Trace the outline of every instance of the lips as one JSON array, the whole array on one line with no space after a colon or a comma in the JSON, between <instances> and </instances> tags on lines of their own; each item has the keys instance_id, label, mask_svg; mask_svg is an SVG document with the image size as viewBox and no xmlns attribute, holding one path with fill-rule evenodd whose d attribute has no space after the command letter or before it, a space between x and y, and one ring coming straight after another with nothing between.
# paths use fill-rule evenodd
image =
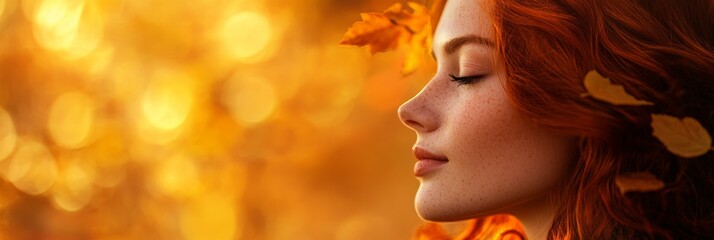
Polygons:
<instances>
[{"instance_id":1,"label":"lips","mask_svg":"<svg viewBox=\"0 0 714 240\"><path fill-rule=\"evenodd\" d=\"M416 177L424 176L439 169L442 166L448 162L448 158L442 155L436 154L422 148L415 146L413 150L415 157L419 160L415 164L414 169L414 173Z\"/></svg>"}]
</instances>

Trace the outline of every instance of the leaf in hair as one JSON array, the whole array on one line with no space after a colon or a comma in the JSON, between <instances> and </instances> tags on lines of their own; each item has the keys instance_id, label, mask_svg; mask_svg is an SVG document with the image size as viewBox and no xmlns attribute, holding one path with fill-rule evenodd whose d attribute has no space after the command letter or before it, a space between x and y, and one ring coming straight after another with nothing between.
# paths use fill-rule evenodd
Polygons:
<instances>
[{"instance_id":1,"label":"leaf in hair","mask_svg":"<svg viewBox=\"0 0 714 240\"><path fill-rule=\"evenodd\" d=\"M648 192L661 190L664 186L664 184L661 180L657 179L654 175L648 172L633 172L631 173L627 173L616 176L615 183L618 188L623 195L628 192Z\"/></svg>"},{"instance_id":2,"label":"leaf in hair","mask_svg":"<svg viewBox=\"0 0 714 240\"><path fill-rule=\"evenodd\" d=\"M414 71L419 65L430 48L431 42L431 20L430 11L422 5L411 2L406 3L412 10L411 12L404 8L401 3L396 3L382 13L365 13L361 14L362 20L354 23L344 35L340 43L344 45L365 46L369 49L372 54L394 50L403 46L406 50L406 55L402 69L402 74L406 75Z\"/></svg>"},{"instance_id":3,"label":"leaf in hair","mask_svg":"<svg viewBox=\"0 0 714 240\"><path fill-rule=\"evenodd\" d=\"M681 119L667 115L661 114L652 114L652 120L651 125L653 129L652 134L664 144L669 151L681 157L690 158L700 156L712 150L712 138L705 128L695 119L690 117L685 117Z\"/></svg>"},{"instance_id":4,"label":"leaf in hair","mask_svg":"<svg viewBox=\"0 0 714 240\"><path fill-rule=\"evenodd\" d=\"M637 99L626 92L623 86L614 84L608 79L599 74L596 70L592 70L584 77L584 84L588 93L581 94L582 97L590 96L596 99L616 105L629 105L634 106L649 105L653 105L653 103L646 101Z\"/></svg>"}]
</instances>

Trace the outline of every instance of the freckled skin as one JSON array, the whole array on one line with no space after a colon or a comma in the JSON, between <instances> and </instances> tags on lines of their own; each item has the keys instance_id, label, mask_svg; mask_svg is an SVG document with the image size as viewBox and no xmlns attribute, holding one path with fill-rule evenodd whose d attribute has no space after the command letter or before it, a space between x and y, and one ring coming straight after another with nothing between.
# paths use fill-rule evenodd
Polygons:
<instances>
[{"instance_id":1,"label":"freckled skin","mask_svg":"<svg viewBox=\"0 0 714 240\"><path fill-rule=\"evenodd\" d=\"M434 221L456 221L496 213L507 213L518 205L551 191L566 176L567 166L574 160L575 138L556 134L529 121L519 115L503 88L506 82L502 68L495 67L494 49L483 45L468 44L451 54L443 53L442 46L451 39L470 34L492 39L493 26L480 1L468 0L447 2L435 34L434 45L438 66L436 75L416 96L401 106L399 110L400 119L417 133L417 145L429 151L447 156L449 162L436 171L419 178L420 185L415 198L416 211L424 219ZM485 78L462 86L450 80L449 73L459 76L468 76L476 74L486 74ZM467 60L471 64L462 64Z\"/></svg>"}]
</instances>

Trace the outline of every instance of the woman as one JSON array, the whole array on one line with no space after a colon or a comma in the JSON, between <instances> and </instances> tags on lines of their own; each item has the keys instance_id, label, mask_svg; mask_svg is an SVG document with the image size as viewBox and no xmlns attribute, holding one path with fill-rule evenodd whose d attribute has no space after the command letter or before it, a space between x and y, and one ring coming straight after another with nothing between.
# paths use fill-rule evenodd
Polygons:
<instances>
[{"instance_id":1,"label":"woman","mask_svg":"<svg viewBox=\"0 0 714 240\"><path fill-rule=\"evenodd\" d=\"M403 123L417 133L415 174L420 181L415 203L418 214L427 221L453 221L484 217L503 213L518 217L529 239L714 239L714 152L686 159L674 155L652 136L651 113L694 117L710 132L714 129L714 3L709 0L667 1L663 0L539 0L452 0L446 2L434 35L433 51L438 67L434 77L417 95L399 108L399 116ZM617 106L584 96L583 77L593 69L625 88L634 97L652 102L653 106ZM619 173L648 171L665 183L665 188L656 191L621 194L614 182Z\"/></svg>"}]
</instances>

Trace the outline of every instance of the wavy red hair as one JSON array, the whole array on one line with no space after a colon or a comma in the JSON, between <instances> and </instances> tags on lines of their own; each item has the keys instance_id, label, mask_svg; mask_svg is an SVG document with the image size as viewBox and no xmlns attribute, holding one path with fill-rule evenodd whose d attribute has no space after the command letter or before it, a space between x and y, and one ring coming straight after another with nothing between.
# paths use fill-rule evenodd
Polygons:
<instances>
[{"instance_id":1,"label":"wavy red hair","mask_svg":"<svg viewBox=\"0 0 714 240\"><path fill-rule=\"evenodd\" d=\"M564 183L560 206L549 234L549 239L714 239L714 152L692 159L682 159L668 152L662 144L651 135L650 113L663 113L679 117L688 116L696 118L711 133L714 129L714 0L669 1L665 0L493 0L491 4L497 47L508 81L507 92L518 109L528 117L542 125L564 133L580 136L580 157L573 163L571 177ZM654 107L617 106L580 96L585 91L582 80L586 73L593 69L620 85L636 98L654 102ZM620 194L613 180L620 173L648 170L666 183L665 189L657 192Z\"/></svg>"}]
</instances>

